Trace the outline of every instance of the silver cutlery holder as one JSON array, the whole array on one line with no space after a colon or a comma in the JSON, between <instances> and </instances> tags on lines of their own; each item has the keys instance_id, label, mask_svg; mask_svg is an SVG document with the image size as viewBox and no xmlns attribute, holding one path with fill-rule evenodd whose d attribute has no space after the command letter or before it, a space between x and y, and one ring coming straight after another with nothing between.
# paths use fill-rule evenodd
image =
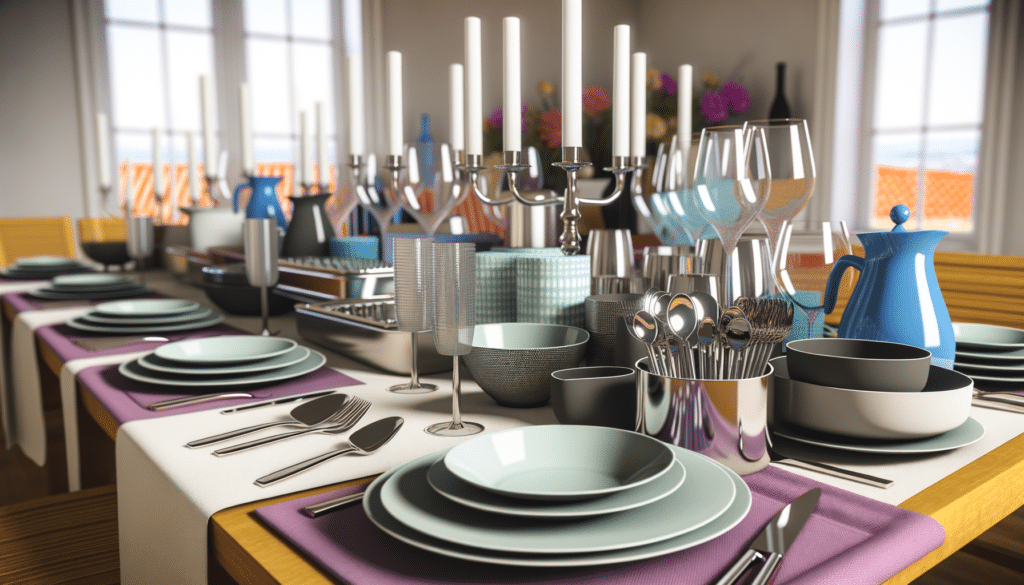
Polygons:
<instances>
[{"instance_id":1,"label":"silver cutlery holder","mask_svg":"<svg viewBox=\"0 0 1024 585\"><path fill-rule=\"evenodd\" d=\"M153 254L155 246L155 230L153 220L149 217L132 216L130 215L126 218L127 230L127 245L130 256L134 259L147 258Z\"/></svg>"},{"instance_id":2,"label":"silver cutlery holder","mask_svg":"<svg viewBox=\"0 0 1024 585\"><path fill-rule=\"evenodd\" d=\"M648 357L636 361L636 386L637 394L636 431L669 443L710 457L741 475L747 475L763 469L770 462L767 447L767 420L768 398L773 380L771 365L762 377L736 380L694 380L658 376L650 371Z\"/></svg>"}]
</instances>

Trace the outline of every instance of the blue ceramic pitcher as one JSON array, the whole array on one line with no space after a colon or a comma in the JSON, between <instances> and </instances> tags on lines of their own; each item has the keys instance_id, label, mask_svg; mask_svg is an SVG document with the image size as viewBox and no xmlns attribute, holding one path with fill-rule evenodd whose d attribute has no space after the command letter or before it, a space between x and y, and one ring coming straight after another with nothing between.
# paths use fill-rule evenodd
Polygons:
<instances>
[{"instance_id":1,"label":"blue ceramic pitcher","mask_svg":"<svg viewBox=\"0 0 1024 585\"><path fill-rule=\"evenodd\" d=\"M824 307L826 315L834 309L841 278L847 268L856 268L861 274L841 320L838 335L842 338L888 341L924 348L932 353L932 364L952 370L955 354L955 343L953 327L939 287L934 268L934 252L939 242L949 232L937 230L908 232L902 224L911 216L905 205L898 205L890 211L890 217L897 225L889 232L871 232L857 235L865 248L865 258L845 254L833 266L826 286Z\"/></svg>"},{"instance_id":2,"label":"blue ceramic pitcher","mask_svg":"<svg viewBox=\"0 0 1024 585\"><path fill-rule=\"evenodd\" d=\"M276 194L276 186L283 179L279 177L252 176L247 183L241 183L234 189L233 200L234 210L237 214L239 206L239 192L245 188L250 188L252 193L246 208L246 218L259 219L275 218L281 230L287 230L287 221Z\"/></svg>"}]
</instances>

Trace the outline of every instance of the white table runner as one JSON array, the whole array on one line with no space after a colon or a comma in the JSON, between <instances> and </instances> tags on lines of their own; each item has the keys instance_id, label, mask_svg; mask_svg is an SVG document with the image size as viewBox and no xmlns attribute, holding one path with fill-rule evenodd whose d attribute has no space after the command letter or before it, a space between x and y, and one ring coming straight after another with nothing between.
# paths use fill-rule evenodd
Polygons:
<instances>
[{"instance_id":1,"label":"white table runner","mask_svg":"<svg viewBox=\"0 0 1024 585\"><path fill-rule=\"evenodd\" d=\"M187 584L207 582L208 521L211 515L223 509L271 497L378 474L414 458L453 445L468 438L444 438L428 435L422 430L430 424L451 419L451 381L442 377L432 378L442 390L422 395L401 395L388 392L385 388L407 378L360 372L349 373L366 384L342 388L338 391L370 400L374 404L355 428L394 414L405 418L405 424L391 442L371 456L345 456L266 488L256 486L253 480L279 469L342 446L347 436L310 435L226 457L211 456L214 447L194 450L183 447L186 442L215 434L284 417L295 405L280 405L226 416L215 410L130 422L120 427L116 441L121 578L124 583L149 583ZM472 382L463 383L463 418L485 425L486 433L525 425L557 423L550 408L514 409L499 407Z\"/></svg>"},{"instance_id":2,"label":"white table runner","mask_svg":"<svg viewBox=\"0 0 1024 585\"><path fill-rule=\"evenodd\" d=\"M9 449L12 445L6 423L9 410L7 402L7 388L11 385L10 374L10 355L5 334L4 328L0 326L0 424L3 428L5 448ZM48 281L24 281L0 282L0 295L11 293L27 292L41 288L47 285Z\"/></svg>"}]
</instances>

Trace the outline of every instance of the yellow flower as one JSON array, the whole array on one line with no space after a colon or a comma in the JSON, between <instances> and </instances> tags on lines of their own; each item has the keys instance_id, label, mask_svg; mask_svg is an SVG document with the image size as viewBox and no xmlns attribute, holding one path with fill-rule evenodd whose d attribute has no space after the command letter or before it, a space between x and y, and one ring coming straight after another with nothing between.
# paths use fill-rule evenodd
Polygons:
<instances>
[{"instance_id":1,"label":"yellow flower","mask_svg":"<svg viewBox=\"0 0 1024 585\"><path fill-rule=\"evenodd\" d=\"M661 72L656 68L652 67L648 69L646 83L648 89L655 92L661 88L662 82Z\"/></svg>"},{"instance_id":2,"label":"yellow flower","mask_svg":"<svg viewBox=\"0 0 1024 585\"><path fill-rule=\"evenodd\" d=\"M551 82L547 81L540 81L537 86L537 91L540 96L544 98L550 97L554 94L555 90L554 86Z\"/></svg>"},{"instance_id":3,"label":"yellow flower","mask_svg":"<svg viewBox=\"0 0 1024 585\"><path fill-rule=\"evenodd\" d=\"M702 83L707 87L713 89L717 89L721 83L720 78L713 72L708 71L704 73L702 77Z\"/></svg>"},{"instance_id":4,"label":"yellow flower","mask_svg":"<svg viewBox=\"0 0 1024 585\"><path fill-rule=\"evenodd\" d=\"M668 130L668 125L664 118L654 113L648 113L646 119L646 138L654 140L661 140L665 135Z\"/></svg>"}]
</instances>

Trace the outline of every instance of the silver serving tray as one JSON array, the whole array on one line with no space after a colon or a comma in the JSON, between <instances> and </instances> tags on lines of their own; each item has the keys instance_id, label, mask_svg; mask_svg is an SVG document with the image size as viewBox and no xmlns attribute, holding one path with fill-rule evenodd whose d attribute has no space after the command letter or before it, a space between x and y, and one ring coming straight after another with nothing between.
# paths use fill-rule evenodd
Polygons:
<instances>
[{"instance_id":1,"label":"silver serving tray","mask_svg":"<svg viewBox=\"0 0 1024 585\"><path fill-rule=\"evenodd\" d=\"M299 334L305 339L375 368L394 374L408 375L411 371L410 333L397 330L394 314L394 298L365 300L361 299L336 300L313 303L299 303L295 307ZM452 357L439 355L435 350L432 332L423 332L418 337L418 365L420 374L428 374L450 371L452 367Z\"/></svg>"}]
</instances>

